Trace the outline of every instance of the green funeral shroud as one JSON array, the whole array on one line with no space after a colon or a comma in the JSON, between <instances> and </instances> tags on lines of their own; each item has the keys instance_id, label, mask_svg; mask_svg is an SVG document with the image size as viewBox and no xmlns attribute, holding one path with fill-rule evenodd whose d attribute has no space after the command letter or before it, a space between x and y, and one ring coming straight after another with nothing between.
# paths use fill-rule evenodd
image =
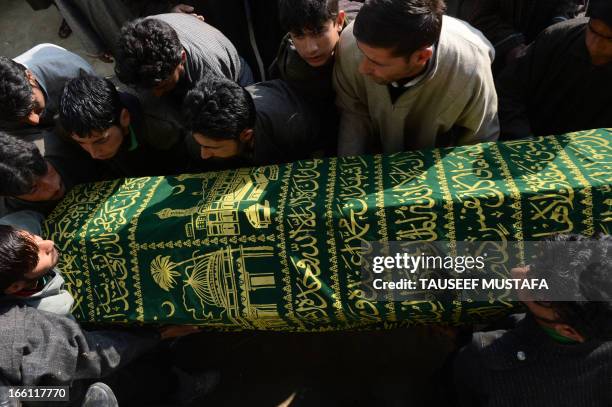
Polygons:
<instances>
[{"instance_id":1,"label":"green funeral shroud","mask_svg":"<svg viewBox=\"0 0 612 407\"><path fill-rule=\"evenodd\" d=\"M78 320L101 323L170 324L198 324L217 331L246 329L296 331L385 328L421 324L486 321L512 311L517 304L500 298L483 302L469 302L446 297L415 301L374 300L362 287L360 265L370 241L382 241L520 241L539 240L557 233L579 233L591 236L600 232L609 233L612 216L612 130L593 130L552 137L374 156L306 160L295 163L179 176L126 179L74 187L47 220L44 232L62 251L60 266L68 289L76 299L73 313Z\"/></svg>"}]
</instances>

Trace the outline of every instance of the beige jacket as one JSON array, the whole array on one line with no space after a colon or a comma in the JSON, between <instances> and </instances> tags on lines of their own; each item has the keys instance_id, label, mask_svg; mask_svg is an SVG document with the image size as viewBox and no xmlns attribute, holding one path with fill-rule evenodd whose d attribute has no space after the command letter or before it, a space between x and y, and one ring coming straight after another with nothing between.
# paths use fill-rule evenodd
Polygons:
<instances>
[{"instance_id":1,"label":"beige jacket","mask_svg":"<svg viewBox=\"0 0 612 407\"><path fill-rule=\"evenodd\" d=\"M480 32L464 22L444 15L441 37L435 49L431 68L423 79L403 94L392 105L387 86L377 84L369 78L360 74L358 69L362 56L353 34L353 24L349 25L343 32L338 49L334 71L334 86L337 93L337 103L342 113L339 137L339 155L343 156L363 154L371 143L371 137L379 137L383 153L432 148L438 146L474 144L480 142L497 140L499 133L499 124L497 114L497 98L490 65L495 57L493 48Z\"/></svg>"}]
</instances>

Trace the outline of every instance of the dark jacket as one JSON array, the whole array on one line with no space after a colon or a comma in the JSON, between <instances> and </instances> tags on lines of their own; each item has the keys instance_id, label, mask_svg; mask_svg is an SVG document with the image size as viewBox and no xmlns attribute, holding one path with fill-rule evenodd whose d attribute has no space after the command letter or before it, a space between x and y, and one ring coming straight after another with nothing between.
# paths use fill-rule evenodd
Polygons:
<instances>
[{"instance_id":1,"label":"dark jacket","mask_svg":"<svg viewBox=\"0 0 612 407\"><path fill-rule=\"evenodd\" d=\"M269 76L274 79L281 80L288 84L304 102L309 104L312 110L315 111L321 122L321 129L327 142L322 148L328 152L334 155L337 148L337 139L339 115L335 102L335 93L332 82L332 78L334 63L334 57L326 64L320 67L313 67L303 60L295 48L289 34L283 39L276 58L269 69Z\"/></svg>"},{"instance_id":2,"label":"dark jacket","mask_svg":"<svg viewBox=\"0 0 612 407\"><path fill-rule=\"evenodd\" d=\"M245 59L251 68L257 81L262 81L268 79L267 70L275 56L280 42L284 35L280 27L277 0L196 0L185 2L195 6L197 13L203 15L208 23L219 29L233 43L241 57Z\"/></svg>"},{"instance_id":3,"label":"dark jacket","mask_svg":"<svg viewBox=\"0 0 612 407\"><path fill-rule=\"evenodd\" d=\"M482 32L491 42L496 50L496 60L504 60L508 51L522 44L528 44L535 39L540 32L552 24L572 18L577 14L577 6L575 0L475 0L472 12L468 15L460 16Z\"/></svg>"},{"instance_id":4,"label":"dark jacket","mask_svg":"<svg viewBox=\"0 0 612 407\"><path fill-rule=\"evenodd\" d=\"M310 103L320 118L323 136L327 141L323 147L326 151L335 155L336 148L339 117L335 102L335 93L332 82L332 78L334 63L334 57L326 64L320 67L312 67L300 56L291 39L290 35L286 34L282 40L275 58L269 68L269 76L273 79L280 79L288 83L306 102ZM344 27L354 20L363 4L361 1L340 0L339 9L346 11L345 23Z\"/></svg>"},{"instance_id":5,"label":"dark jacket","mask_svg":"<svg viewBox=\"0 0 612 407\"><path fill-rule=\"evenodd\" d=\"M585 41L587 19L579 18L555 25L544 31L529 48L526 55L505 69L496 81L499 100L499 114L502 140L521 138L532 135L539 136L562 134L573 131L612 127L612 64L601 66L592 65Z\"/></svg>"},{"instance_id":6,"label":"dark jacket","mask_svg":"<svg viewBox=\"0 0 612 407\"><path fill-rule=\"evenodd\" d=\"M280 80L274 80L256 84L246 88L253 98L257 114L256 123L254 131L255 142L251 158L253 165L265 165L291 162L311 157L314 151L322 146L320 118L312 106L301 97L284 82Z\"/></svg>"},{"instance_id":7,"label":"dark jacket","mask_svg":"<svg viewBox=\"0 0 612 407\"><path fill-rule=\"evenodd\" d=\"M103 162L110 170L110 178L135 177L178 174L182 172L184 158L187 154L183 144L183 132L174 121L159 116L156 112L143 110L137 97L127 93L120 93L121 104L130 112L130 133L126 136L117 154L112 158Z\"/></svg>"},{"instance_id":8,"label":"dark jacket","mask_svg":"<svg viewBox=\"0 0 612 407\"><path fill-rule=\"evenodd\" d=\"M285 82L281 80L273 80L255 84L245 88L252 97L256 112L256 122L253 130L254 136L253 145L246 148L241 155L227 159L209 159L205 160L200 158L200 147L190 136L188 140L191 166L189 172L215 171L248 166L258 166L287 163L312 157L314 152L320 149L324 142L320 119L313 107L300 96Z\"/></svg>"},{"instance_id":9,"label":"dark jacket","mask_svg":"<svg viewBox=\"0 0 612 407\"><path fill-rule=\"evenodd\" d=\"M456 390L459 397L457 405L468 407L538 407L545 406L598 407L610 406L612 402L612 342L587 341L581 344L560 344L547 335L532 317L526 316L514 329L507 331L481 332L475 333L471 344L462 349L456 358L454 372Z\"/></svg>"}]
</instances>

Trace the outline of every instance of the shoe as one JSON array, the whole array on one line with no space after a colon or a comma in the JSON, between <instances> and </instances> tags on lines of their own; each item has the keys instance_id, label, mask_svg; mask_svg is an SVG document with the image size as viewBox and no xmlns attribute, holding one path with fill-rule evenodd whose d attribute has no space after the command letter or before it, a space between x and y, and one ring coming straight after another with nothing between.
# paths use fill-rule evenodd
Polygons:
<instances>
[{"instance_id":1,"label":"shoe","mask_svg":"<svg viewBox=\"0 0 612 407\"><path fill-rule=\"evenodd\" d=\"M89 386L85 395L84 401L81 407L118 407L119 405L117 400L111 388L107 385L101 382L97 382Z\"/></svg>"},{"instance_id":2,"label":"shoe","mask_svg":"<svg viewBox=\"0 0 612 407\"><path fill-rule=\"evenodd\" d=\"M63 19L59 28L58 32L58 36L63 39L67 38L72 34L72 30L65 19Z\"/></svg>"}]
</instances>

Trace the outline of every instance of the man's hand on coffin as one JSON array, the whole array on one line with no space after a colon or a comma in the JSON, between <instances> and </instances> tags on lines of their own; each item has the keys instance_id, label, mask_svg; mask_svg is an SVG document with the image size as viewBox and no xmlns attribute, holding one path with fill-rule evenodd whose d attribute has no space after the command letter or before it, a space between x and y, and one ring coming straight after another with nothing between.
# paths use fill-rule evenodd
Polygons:
<instances>
[{"instance_id":1,"label":"man's hand on coffin","mask_svg":"<svg viewBox=\"0 0 612 407\"><path fill-rule=\"evenodd\" d=\"M205 21L205 18L201 15L194 13L194 7L189 5L183 4L182 3L173 7L171 10L172 13L181 13L190 14L202 21Z\"/></svg>"},{"instance_id":2,"label":"man's hand on coffin","mask_svg":"<svg viewBox=\"0 0 612 407\"><path fill-rule=\"evenodd\" d=\"M198 332L201 328L199 326L187 325L169 325L167 326L163 326L158 329L161 337L161 339L167 339L176 338L188 335L194 333Z\"/></svg>"}]
</instances>

